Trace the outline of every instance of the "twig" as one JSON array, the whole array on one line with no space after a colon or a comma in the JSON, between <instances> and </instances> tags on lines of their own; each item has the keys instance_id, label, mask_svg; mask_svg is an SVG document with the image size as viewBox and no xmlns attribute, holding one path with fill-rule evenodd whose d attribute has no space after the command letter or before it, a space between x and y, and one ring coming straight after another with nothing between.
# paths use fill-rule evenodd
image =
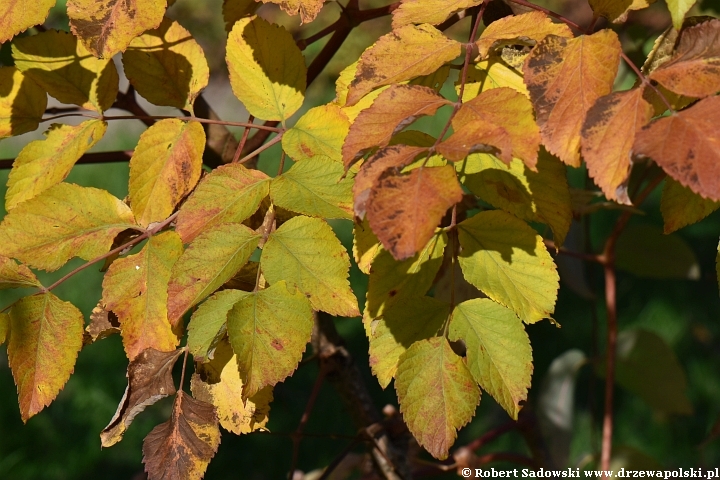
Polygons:
<instances>
[{"instance_id":1,"label":"twig","mask_svg":"<svg viewBox=\"0 0 720 480\"><path fill-rule=\"evenodd\" d=\"M116 151L112 152L85 153L75 164L98 164L122 162L129 161L134 151ZM15 159L2 159L0 162L0 169L8 169L12 168Z\"/></svg>"},{"instance_id":2,"label":"twig","mask_svg":"<svg viewBox=\"0 0 720 480\"><path fill-rule=\"evenodd\" d=\"M602 255L589 254L581 252L577 252L563 247L556 247L554 241L547 239L543 239L544 243L548 249L552 250L556 250L559 254L563 254L569 256L581 259L586 261L598 263L603 263Z\"/></svg>"},{"instance_id":3,"label":"twig","mask_svg":"<svg viewBox=\"0 0 720 480\"><path fill-rule=\"evenodd\" d=\"M233 157L232 164L238 161L247 141L250 129L249 127L244 127L243 134L241 140L236 149ZM254 117L251 115L249 115L248 122L252 124L254 121Z\"/></svg>"},{"instance_id":4,"label":"twig","mask_svg":"<svg viewBox=\"0 0 720 480\"><path fill-rule=\"evenodd\" d=\"M184 352L183 363L181 373L180 381L179 385L178 392L181 392L183 389L185 375L186 369L187 361L189 350L187 347L183 347L185 351Z\"/></svg>"},{"instance_id":5,"label":"twig","mask_svg":"<svg viewBox=\"0 0 720 480\"><path fill-rule=\"evenodd\" d=\"M252 159L258 155L262 152L271 147L282 140L282 132L270 141L266 143L236 162L234 163L242 164Z\"/></svg>"}]
</instances>

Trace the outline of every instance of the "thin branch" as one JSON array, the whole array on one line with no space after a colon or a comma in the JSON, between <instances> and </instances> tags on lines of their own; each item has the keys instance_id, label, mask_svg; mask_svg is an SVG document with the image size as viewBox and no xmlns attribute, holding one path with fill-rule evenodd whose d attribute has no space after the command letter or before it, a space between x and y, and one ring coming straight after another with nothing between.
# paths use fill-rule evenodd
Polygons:
<instances>
[{"instance_id":1,"label":"thin branch","mask_svg":"<svg viewBox=\"0 0 720 480\"><path fill-rule=\"evenodd\" d=\"M134 151L115 151L113 152L108 152L86 153L74 164L99 164L123 162L129 161ZM12 168L15 159L4 159L0 161L0 169L8 169Z\"/></svg>"},{"instance_id":2,"label":"thin branch","mask_svg":"<svg viewBox=\"0 0 720 480\"><path fill-rule=\"evenodd\" d=\"M250 127L246 127L243 132L242 138L235 151L233 158L232 163L234 163L238 161L246 143L250 131ZM251 114L248 119L248 122L252 124L254 122L254 118Z\"/></svg>"},{"instance_id":3,"label":"thin branch","mask_svg":"<svg viewBox=\"0 0 720 480\"><path fill-rule=\"evenodd\" d=\"M556 247L554 241L547 239L543 239L544 243L548 249L557 251L558 253L577 258L590 262L603 263L603 259L601 255L589 254L581 252L577 252L563 247Z\"/></svg>"},{"instance_id":4,"label":"thin branch","mask_svg":"<svg viewBox=\"0 0 720 480\"><path fill-rule=\"evenodd\" d=\"M181 392L183 389L185 375L186 369L187 361L189 350L187 347L183 347L185 351L184 352L183 363L181 373L180 381L179 385L178 392Z\"/></svg>"},{"instance_id":5,"label":"thin branch","mask_svg":"<svg viewBox=\"0 0 720 480\"><path fill-rule=\"evenodd\" d=\"M266 130L270 132L282 132L284 129L269 126L244 122L238 122L219 120L214 120L191 116L161 116L145 115L141 116L135 115L129 116L110 116L96 117L105 120L126 120L130 119L147 120L176 119L186 121L195 121L201 123L208 124L253 128L260 130Z\"/></svg>"},{"instance_id":6,"label":"thin branch","mask_svg":"<svg viewBox=\"0 0 720 480\"><path fill-rule=\"evenodd\" d=\"M261 146L252 152L236 162L236 163L241 164L246 162L250 160L282 140L282 132L270 141Z\"/></svg>"}]
</instances>

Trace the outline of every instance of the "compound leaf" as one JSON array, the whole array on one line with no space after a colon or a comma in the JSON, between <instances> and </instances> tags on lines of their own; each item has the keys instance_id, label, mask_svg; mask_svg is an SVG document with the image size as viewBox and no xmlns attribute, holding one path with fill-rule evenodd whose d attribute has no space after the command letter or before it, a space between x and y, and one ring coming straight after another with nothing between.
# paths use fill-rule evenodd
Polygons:
<instances>
[{"instance_id":1,"label":"compound leaf","mask_svg":"<svg viewBox=\"0 0 720 480\"><path fill-rule=\"evenodd\" d=\"M45 21L51 8L55 5L56 0L38 0L31 2L27 2L23 0L8 0L0 3L0 43L4 43L11 39L18 34L33 26L41 24Z\"/></svg>"},{"instance_id":2,"label":"compound leaf","mask_svg":"<svg viewBox=\"0 0 720 480\"><path fill-rule=\"evenodd\" d=\"M295 161L307 160L316 157L342 163L342 155L341 151L344 140L348 133L350 122L339 106L332 104L327 104L310 109L301 117L295 125L284 133L282 140L283 150Z\"/></svg>"},{"instance_id":3,"label":"compound leaf","mask_svg":"<svg viewBox=\"0 0 720 480\"><path fill-rule=\"evenodd\" d=\"M207 362L214 358L215 349L226 332L227 314L237 302L250 293L239 290L228 289L217 292L211 296L196 309L191 318L188 329L188 338L187 345L196 362Z\"/></svg>"},{"instance_id":4,"label":"compound leaf","mask_svg":"<svg viewBox=\"0 0 720 480\"><path fill-rule=\"evenodd\" d=\"M671 178L667 178L664 185L661 198L660 207L664 223L664 233L669 234L686 226L698 222L720 207L720 202L705 199L698 195L688 188L683 186L678 182Z\"/></svg>"},{"instance_id":5,"label":"compound leaf","mask_svg":"<svg viewBox=\"0 0 720 480\"><path fill-rule=\"evenodd\" d=\"M0 97L0 139L29 132L37 129L47 106L47 93L32 80L25 77L23 73L15 67L0 67L0 83L5 90Z\"/></svg>"},{"instance_id":6,"label":"compound leaf","mask_svg":"<svg viewBox=\"0 0 720 480\"><path fill-rule=\"evenodd\" d=\"M491 23L482 33L476 43L478 47L478 56L482 59L486 58L491 51L507 45L522 45L533 46L549 35L567 38L573 38L572 30L564 24L554 22L544 13L537 11L533 11L522 15L508 16Z\"/></svg>"}]
</instances>

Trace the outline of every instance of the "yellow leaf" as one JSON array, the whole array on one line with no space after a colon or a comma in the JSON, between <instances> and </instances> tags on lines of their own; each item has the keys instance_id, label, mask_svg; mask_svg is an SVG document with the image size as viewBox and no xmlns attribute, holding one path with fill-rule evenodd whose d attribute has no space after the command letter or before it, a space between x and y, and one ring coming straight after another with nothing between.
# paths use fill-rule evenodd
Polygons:
<instances>
[{"instance_id":1,"label":"yellow leaf","mask_svg":"<svg viewBox=\"0 0 720 480\"><path fill-rule=\"evenodd\" d=\"M9 332L10 318L9 313L5 312L0 312L0 345L4 344L9 336Z\"/></svg>"},{"instance_id":2,"label":"yellow leaf","mask_svg":"<svg viewBox=\"0 0 720 480\"><path fill-rule=\"evenodd\" d=\"M661 197L660 208L664 223L664 233L668 234L699 221L706 217L711 213L720 208L720 202L705 199L688 188L683 186L678 182L670 178L666 178Z\"/></svg>"},{"instance_id":3,"label":"yellow leaf","mask_svg":"<svg viewBox=\"0 0 720 480\"><path fill-rule=\"evenodd\" d=\"M482 33L476 43L478 47L480 60L487 57L490 51L506 45L524 45L533 46L549 35L572 39L573 33L567 25L560 23L555 23L544 13L537 11L533 11L525 14L507 16L491 23Z\"/></svg>"},{"instance_id":4,"label":"yellow leaf","mask_svg":"<svg viewBox=\"0 0 720 480\"><path fill-rule=\"evenodd\" d=\"M110 58L116 54L125 50L133 39L147 30L157 28L162 21L166 8L166 2L162 0L135 0L131 2L123 0L110 0L99 2L95 0L67 0L67 11L71 30L96 57L105 58Z\"/></svg>"},{"instance_id":5,"label":"yellow leaf","mask_svg":"<svg viewBox=\"0 0 720 480\"><path fill-rule=\"evenodd\" d=\"M360 58L355 77L348 88L347 105L353 105L377 87L397 83L434 72L444 64L458 57L462 49L461 43L448 38L440 31L429 25L407 25L383 36L372 46L365 51Z\"/></svg>"},{"instance_id":6,"label":"yellow leaf","mask_svg":"<svg viewBox=\"0 0 720 480\"><path fill-rule=\"evenodd\" d=\"M361 223L354 224L353 249L354 257L359 269L368 276L370 273L371 265L382 248L379 241L372 231L366 219Z\"/></svg>"},{"instance_id":7,"label":"yellow leaf","mask_svg":"<svg viewBox=\"0 0 720 480\"><path fill-rule=\"evenodd\" d=\"M325 0L262 0L263 3L271 3L279 5L282 10L289 15L292 16L299 14L301 19L301 24L309 23L313 21L321 10Z\"/></svg>"},{"instance_id":8,"label":"yellow leaf","mask_svg":"<svg viewBox=\"0 0 720 480\"><path fill-rule=\"evenodd\" d=\"M36 277L28 267L22 264L18 265L14 260L6 257L0 256L0 289L37 287L42 287L42 285Z\"/></svg>"},{"instance_id":9,"label":"yellow leaf","mask_svg":"<svg viewBox=\"0 0 720 480\"><path fill-rule=\"evenodd\" d=\"M193 313L189 324L187 345L196 362L206 363L215 358L215 350L226 333L227 314L237 302L250 293L240 290L226 289L215 293L199 306Z\"/></svg>"},{"instance_id":10,"label":"yellow leaf","mask_svg":"<svg viewBox=\"0 0 720 480\"><path fill-rule=\"evenodd\" d=\"M0 255L16 258L32 267L53 271L65 264L69 259L76 256L86 260L90 260L107 252L110 248L116 235L124 230L135 226L134 218L129 208L121 201L104 190L64 183L60 183L43 192L39 195L18 205L5 216L0 227Z\"/></svg>"},{"instance_id":11,"label":"yellow leaf","mask_svg":"<svg viewBox=\"0 0 720 480\"><path fill-rule=\"evenodd\" d=\"M230 32L237 21L244 18L251 17L259 7L260 3L254 0L223 0L222 12L225 25L226 32Z\"/></svg>"},{"instance_id":12,"label":"yellow leaf","mask_svg":"<svg viewBox=\"0 0 720 480\"><path fill-rule=\"evenodd\" d=\"M93 56L77 38L68 32L51 30L32 36L19 38L13 42L12 49L16 67L43 88L52 96L64 103L75 104L87 109L102 112L110 108L117 96L119 79L116 67L111 58L99 59Z\"/></svg>"},{"instance_id":13,"label":"yellow leaf","mask_svg":"<svg viewBox=\"0 0 720 480\"><path fill-rule=\"evenodd\" d=\"M123 54L124 73L140 95L156 105L172 106L182 110L193 112L193 103L202 90L207 86L209 78L209 69L203 50L187 30L175 21L165 18L158 28L133 39L128 48Z\"/></svg>"},{"instance_id":14,"label":"yellow leaf","mask_svg":"<svg viewBox=\"0 0 720 480\"><path fill-rule=\"evenodd\" d=\"M37 129L47 106L47 93L34 82L25 76L15 67L0 67L0 85L2 89L0 93L0 138L8 137L23 134Z\"/></svg>"},{"instance_id":15,"label":"yellow leaf","mask_svg":"<svg viewBox=\"0 0 720 480\"><path fill-rule=\"evenodd\" d=\"M0 43L4 43L11 39L18 34L33 26L43 24L48 15L49 11L55 4L57 0L34 0L31 2L24 0L6 0L0 3Z\"/></svg>"},{"instance_id":16,"label":"yellow leaf","mask_svg":"<svg viewBox=\"0 0 720 480\"><path fill-rule=\"evenodd\" d=\"M442 23L449 17L457 12L480 4L483 0L402 0L399 7L392 12L392 25L394 29L401 27L408 24L422 24L424 23L436 25Z\"/></svg>"},{"instance_id":17,"label":"yellow leaf","mask_svg":"<svg viewBox=\"0 0 720 480\"><path fill-rule=\"evenodd\" d=\"M46 132L47 138L30 142L22 150L14 162L8 180L8 188L5 195L7 212L16 207L19 203L32 198L51 187L63 181L68 175L78 159L101 139L105 133L107 126L106 122L99 120L89 120L77 126L55 124Z\"/></svg>"},{"instance_id":18,"label":"yellow leaf","mask_svg":"<svg viewBox=\"0 0 720 480\"><path fill-rule=\"evenodd\" d=\"M693 6L696 2L696 0L666 0L667 5L671 15L673 24L676 30L680 30L682 26L685 16L687 13Z\"/></svg>"},{"instance_id":19,"label":"yellow leaf","mask_svg":"<svg viewBox=\"0 0 720 480\"><path fill-rule=\"evenodd\" d=\"M306 69L303 55L295 43L291 34L282 27L271 24L259 17L255 17L242 19L236 22L228 38L226 58L230 75L230 81L234 93L246 107L249 113L257 118L283 122L299 109L303 102L306 85Z\"/></svg>"},{"instance_id":20,"label":"yellow leaf","mask_svg":"<svg viewBox=\"0 0 720 480\"><path fill-rule=\"evenodd\" d=\"M640 10L646 8L655 2L655 0L631 0L629 3L628 0L589 0L589 3L595 15L604 17L615 23L620 23L625 21L629 12L635 10Z\"/></svg>"},{"instance_id":21,"label":"yellow leaf","mask_svg":"<svg viewBox=\"0 0 720 480\"><path fill-rule=\"evenodd\" d=\"M529 98L529 94L523 80L522 72L509 66L500 58L491 56L488 60L484 60L473 65L471 65L468 71L467 83L463 92L463 103L490 89L505 87L509 87ZM459 79L455 86L456 90L459 95Z\"/></svg>"},{"instance_id":22,"label":"yellow leaf","mask_svg":"<svg viewBox=\"0 0 720 480\"><path fill-rule=\"evenodd\" d=\"M282 148L290 157L296 161L306 160L314 157L318 157L342 163L342 155L341 150L343 142L349 131L350 123L339 106L332 104L328 104L312 108L301 117L295 125L284 133L282 140Z\"/></svg>"},{"instance_id":23,"label":"yellow leaf","mask_svg":"<svg viewBox=\"0 0 720 480\"><path fill-rule=\"evenodd\" d=\"M194 187L200 177L202 166L202 155L205 145L205 134L201 124L193 121L187 122L176 119L165 119L157 122L142 134L130 161L129 198L133 210L140 225L146 226L153 222L165 220L172 213L175 207Z\"/></svg>"}]
</instances>

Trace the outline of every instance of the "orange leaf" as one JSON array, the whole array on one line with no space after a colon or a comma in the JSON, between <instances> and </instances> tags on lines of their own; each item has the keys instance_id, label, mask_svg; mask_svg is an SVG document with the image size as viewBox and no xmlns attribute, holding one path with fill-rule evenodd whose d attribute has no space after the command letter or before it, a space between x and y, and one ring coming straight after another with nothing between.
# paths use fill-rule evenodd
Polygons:
<instances>
[{"instance_id":1,"label":"orange leaf","mask_svg":"<svg viewBox=\"0 0 720 480\"><path fill-rule=\"evenodd\" d=\"M543 141L548 150L560 158L564 163L576 167L580 165L580 132L587 112L599 97L610 94L617 73L621 46L616 34L609 30L602 30L592 35L570 39L554 36L548 36L531 52L524 64L525 79L535 110Z\"/></svg>"},{"instance_id":2,"label":"orange leaf","mask_svg":"<svg viewBox=\"0 0 720 480\"><path fill-rule=\"evenodd\" d=\"M381 93L370 107L362 111L351 126L342 149L343 161L346 169L369 148L376 146L383 147L387 145L393 135L411 123L418 117L424 115L433 115L439 107L452 104L429 88L420 86L400 85L394 85Z\"/></svg>"},{"instance_id":3,"label":"orange leaf","mask_svg":"<svg viewBox=\"0 0 720 480\"><path fill-rule=\"evenodd\" d=\"M479 58L485 58L491 50L506 45L520 44L533 46L549 35L553 35L572 39L573 33L565 24L555 23L544 13L537 11L533 11L525 14L505 17L492 23L484 30L476 43L479 51Z\"/></svg>"},{"instance_id":4,"label":"orange leaf","mask_svg":"<svg viewBox=\"0 0 720 480\"><path fill-rule=\"evenodd\" d=\"M512 139L507 130L502 127L481 119L474 119L463 125L452 135L438 145L437 151L451 161L460 161L468 155L476 152L495 153L508 165L511 161Z\"/></svg>"},{"instance_id":5,"label":"orange leaf","mask_svg":"<svg viewBox=\"0 0 720 480\"><path fill-rule=\"evenodd\" d=\"M636 155L652 158L668 175L702 196L716 201L720 200L720 131L717 126L720 122L720 97L710 97L700 101L688 109L657 120L644 127L637 135L633 149Z\"/></svg>"},{"instance_id":6,"label":"orange leaf","mask_svg":"<svg viewBox=\"0 0 720 480\"><path fill-rule=\"evenodd\" d=\"M653 107L643 99L643 88L628 91L616 92L600 98L588 112L582 131L582 153L587 165L589 173L609 200L614 200L627 205L631 204L626 189L620 187L628 178L631 166L630 152L637 132L651 120L653 113Z\"/></svg>"},{"instance_id":7,"label":"orange leaf","mask_svg":"<svg viewBox=\"0 0 720 480\"><path fill-rule=\"evenodd\" d=\"M413 169L407 176L393 170L388 170L380 178L370 192L367 208L368 221L373 231L386 249L391 253L396 260L403 260L411 257L427 244L447 210L462 199L463 193L452 166Z\"/></svg>"}]
</instances>

